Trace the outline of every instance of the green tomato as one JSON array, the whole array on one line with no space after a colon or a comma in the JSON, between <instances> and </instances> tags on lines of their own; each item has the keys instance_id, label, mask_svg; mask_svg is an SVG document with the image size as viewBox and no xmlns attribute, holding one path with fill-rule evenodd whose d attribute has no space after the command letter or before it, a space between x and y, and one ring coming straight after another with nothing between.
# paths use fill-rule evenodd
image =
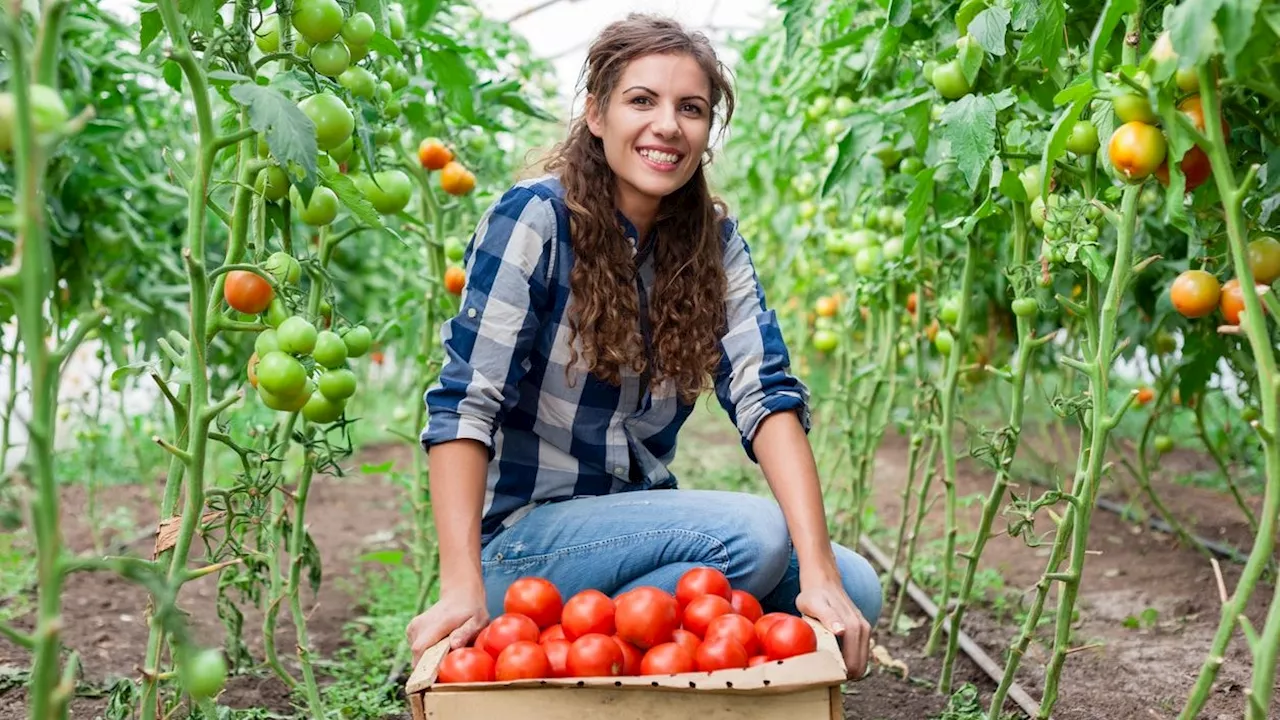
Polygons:
<instances>
[{"instance_id":1,"label":"green tomato","mask_svg":"<svg viewBox=\"0 0 1280 720\"><path fill-rule=\"evenodd\" d=\"M199 700L215 696L225 686L228 670L222 651L210 648L197 651L184 653L186 657L179 663L179 678L184 689L191 697Z\"/></svg>"},{"instance_id":2,"label":"green tomato","mask_svg":"<svg viewBox=\"0 0 1280 720\"><path fill-rule=\"evenodd\" d=\"M308 58L311 48L311 44L304 39L306 38L298 37L294 39L294 54L299 57L304 58Z\"/></svg>"},{"instance_id":3,"label":"green tomato","mask_svg":"<svg viewBox=\"0 0 1280 720\"><path fill-rule=\"evenodd\" d=\"M325 151L338 147L350 138L354 129L354 117L351 111L341 99L331 93L319 93L307 97L298 103L299 107L315 126L318 148Z\"/></svg>"},{"instance_id":4,"label":"green tomato","mask_svg":"<svg viewBox=\"0 0 1280 720\"><path fill-rule=\"evenodd\" d=\"M345 70L338 78L338 82L355 96L367 99L372 99L376 90L377 79L371 72L362 66L352 65Z\"/></svg>"},{"instance_id":5,"label":"green tomato","mask_svg":"<svg viewBox=\"0 0 1280 720\"><path fill-rule=\"evenodd\" d=\"M894 221L895 208L887 206L881 206L876 213L878 226L886 229L891 229Z\"/></svg>"},{"instance_id":6,"label":"green tomato","mask_svg":"<svg viewBox=\"0 0 1280 720\"><path fill-rule=\"evenodd\" d=\"M303 317L295 315L288 318L277 329L277 335L281 351L296 354L310 354L315 348L318 334L314 325Z\"/></svg>"},{"instance_id":7,"label":"green tomato","mask_svg":"<svg viewBox=\"0 0 1280 720\"><path fill-rule=\"evenodd\" d=\"M1043 176L1040 166L1036 165L1030 165L1023 169L1019 175L1020 180L1028 199L1038 198L1040 194Z\"/></svg>"},{"instance_id":8,"label":"green tomato","mask_svg":"<svg viewBox=\"0 0 1280 720\"><path fill-rule=\"evenodd\" d=\"M254 348L260 359L261 358L271 352L280 351L276 330L272 329L266 329L259 333L255 341Z\"/></svg>"},{"instance_id":9,"label":"green tomato","mask_svg":"<svg viewBox=\"0 0 1280 720\"><path fill-rule=\"evenodd\" d=\"M393 98L383 106L383 115L388 119L393 120L399 117L402 111L400 103L397 99ZM393 141L398 139L398 133L394 133ZM397 131L399 127L393 127L393 131Z\"/></svg>"},{"instance_id":10,"label":"green tomato","mask_svg":"<svg viewBox=\"0 0 1280 720\"><path fill-rule=\"evenodd\" d=\"M309 44L313 46L332 39L340 32L344 22L343 11L337 0L297 0L293 7L292 24Z\"/></svg>"},{"instance_id":11,"label":"green tomato","mask_svg":"<svg viewBox=\"0 0 1280 720\"><path fill-rule=\"evenodd\" d=\"M1149 101L1145 96L1130 92L1126 92L1113 98L1113 110L1121 124L1136 121L1148 124L1157 124L1160 117L1153 111Z\"/></svg>"},{"instance_id":12,"label":"green tomato","mask_svg":"<svg viewBox=\"0 0 1280 720\"><path fill-rule=\"evenodd\" d=\"M270 409L283 412L296 412L301 410L314 392L314 383L310 380L306 380L302 391L294 395L288 395L284 396L272 393L261 384L261 378L259 375L259 383L257 394L264 405Z\"/></svg>"},{"instance_id":13,"label":"green tomato","mask_svg":"<svg viewBox=\"0 0 1280 720\"><path fill-rule=\"evenodd\" d=\"M376 85L375 92L375 100L380 104L384 105L392 100L394 96L394 92L389 82L383 80Z\"/></svg>"},{"instance_id":14,"label":"green tomato","mask_svg":"<svg viewBox=\"0 0 1280 720\"><path fill-rule=\"evenodd\" d=\"M853 112L855 108L855 104L852 99L844 96L838 96L834 101L833 109L836 114L840 116L847 116Z\"/></svg>"},{"instance_id":15,"label":"green tomato","mask_svg":"<svg viewBox=\"0 0 1280 720\"><path fill-rule=\"evenodd\" d=\"M1195 92L1199 90L1199 82L1198 71L1194 66L1190 68L1179 68L1175 74L1175 84L1182 92Z\"/></svg>"},{"instance_id":16,"label":"green tomato","mask_svg":"<svg viewBox=\"0 0 1280 720\"><path fill-rule=\"evenodd\" d=\"M388 9L388 28L391 39L396 40L402 39L405 33L406 25L402 12L398 6L393 6Z\"/></svg>"},{"instance_id":17,"label":"green tomato","mask_svg":"<svg viewBox=\"0 0 1280 720\"><path fill-rule=\"evenodd\" d=\"M266 314L266 321L269 326L276 329L289 315L288 311L278 295L275 295L268 307Z\"/></svg>"},{"instance_id":18,"label":"green tomato","mask_svg":"<svg viewBox=\"0 0 1280 720\"><path fill-rule=\"evenodd\" d=\"M326 41L316 45L310 50L309 58L314 69L322 75L332 78L336 78L346 71L350 65L351 61L350 53L346 45L340 39Z\"/></svg>"},{"instance_id":19,"label":"green tomato","mask_svg":"<svg viewBox=\"0 0 1280 720\"><path fill-rule=\"evenodd\" d=\"M882 244L881 249L883 256L886 260L895 260L899 259L903 256L904 246L904 240L899 236L892 236Z\"/></svg>"},{"instance_id":20,"label":"green tomato","mask_svg":"<svg viewBox=\"0 0 1280 720\"><path fill-rule=\"evenodd\" d=\"M372 333L368 328L362 325L358 325L348 329L341 334L348 351L348 356L354 358L363 356L368 352L372 344Z\"/></svg>"},{"instance_id":21,"label":"green tomato","mask_svg":"<svg viewBox=\"0 0 1280 720\"><path fill-rule=\"evenodd\" d=\"M316 227L328 225L336 219L339 206L338 198L332 190L324 186L319 186L314 189L310 204L304 204L296 187L290 187L290 199L293 205L298 208L300 217L304 223Z\"/></svg>"},{"instance_id":22,"label":"green tomato","mask_svg":"<svg viewBox=\"0 0 1280 720\"><path fill-rule=\"evenodd\" d=\"M846 241L851 255L865 248L875 245L877 241L876 234L870 230L864 229L860 229L854 231L847 236Z\"/></svg>"},{"instance_id":23,"label":"green tomato","mask_svg":"<svg viewBox=\"0 0 1280 720\"><path fill-rule=\"evenodd\" d=\"M1167 453L1174 449L1174 441L1169 435L1157 435L1154 439L1154 447L1157 452L1161 454Z\"/></svg>"},{"instance_id":24,"label":"green tomato","mask_svg":"<svg viewBox=\"0 0 1280 720\"><path fill-rule=\"evenodd\" d=\"M312 355L317 363L326 368L338 368L345 364L348 354L346 345L338 334L329 330L323 330L318 333L315 342L315 346Z\"/></svg>"},{"instance_id":25,"label":"green tomato","mask_svg":"<svg viewBox=\"0 0 1280 720\"><path fill-rule=\"evenodd\" d=\"M342 401L354 395L357 387L356 375L349 369L345 368L328 369L319 376L318 387L321 394L332 401Z\"/></svg>"},{"instance_id":26,"label":"green tomato","mask_svg":"<svg viewBox=\"0 0 1280 720\"><path fill-rule=\"evenodd\" d=\"M301 363L282 349L269 352L260 356L256 370L259 387L280 399L292 399L303 391L307 381L306 371Z\"/></svg>"},{"instance_id":27,"label":"green tomato","mask_svg":"<svg viewBox=\"0 0 1280 720\"><path fill-rule=\"evenodd\" d=\"M844 132L845 128L844 124L840 119L833 118L826 121L823 126L823 135L830 140L836 139Z\"/></svg>"},{"instance_id":28,"label":"green tomato","mask_svg":"<svg viewBox=\"0 0 1280 720\"><path fill-rule=\"evenodd\" d=\"M282 251L277 251L267 258L262 268L275 278L278 283L299 284L301 276L301 269L299 261L289 253Z\"/></svg>"},{"instance_id":29,"label":"green tomato","mask_svg":"<svg viewBox=\"0 0 1280 720\"><path fill-rule=\"evenodd\" d=\"M836 349L838 345L838 337L832 330L826 329L819 329L814 332L813 337L813 347L820 352L828 353Z\"/></svg>"},{"instance_id":30,"label":"green tomato","mask_svg":"<svg viewBox=\"0 0 1280 720\"><path fill-rule=\"evenodd\" d=\"M271 54L279 51L279 16L273 15L264 21L255 33L255 43L261 52L265 54Z\"/></svg>"},{"instance_id":31,"label":"green tomato","mask_svg":"<svg viewBox=\"0 0 1280 720\"><path fill-rule=\"evenodd\" d=\"M816 121L825 116L831 107L832 101L830 97L825 95L817 95L811 102L806 111L806 115L810 121Z\"/></svg>"},{"instance_id":32,"label":"green tomato","mask_svg":"<svg viewBox=\"0 0 1280 720\"><path fill-rule=\"evenodd\" d=\"M448 260L455 263L460 263L465 255L465 245L458 238L450 236L445 242L445 253Z\"/></svg>"},{"instance_id":33,"label":"green tomato","mask_svg":"<svg viewBox=\"0 0 1280 720\"><path fill-rule=\"evenodd\" d=\"M941 328L936 334L934 340L934 346L939 353L944 356L949 356L952 350L954 342L954 338L950 331Z\"/></svg>"},{"instance_id":34,"label":"green tomato","mask_svg":"<svg viewBox=\"0 0 1280 720\"><path fill-rule=\"evenodd\" d=\"M280 200L287 194L290 187L290 183L287 175L282 168L276 165L271 165L263 170L258 176L255 186L255 191L261 194L267 201L276 202Z\"/></svg>"},{"instance_id":35,"label":"green tomato","mask_svg":"<svg viewBox=\"0 0 1280 720\"><path fill-rule=\"evenodd\" d=\"M953 326L958 322L960 313L960 298L952 296L943 300L940 306L938 317L945 324L949 326Z\"/></svg>"},{"instance_id":36,"label":"green tomato","mask_svg":"<svg viewBox=\"0 0 1280 720\"><path fill-rule=\"evenodd\" d=\"M1012 301L1012 310L1017 317L1032 318L1038 313L1038 303L1036 299L1031 297L1021 297Z\"/></svg>"},{"instance_id":37,"label":"green tomato","mask_svg":"<svg viewBox=\"0 0 1280 720\"><path fill-rule=\"evenodd\" d=\"M1241 419L1246 423L1251 423L1259 418L1259 412L1256 407L1250 406L1245 406L1241 412Z\"/></svg>"},{"instance_id":38,"label":"green tomato","mask_svg":"<svg viewBox=\"0 0 1280 720\"><path fill-rule=\"evenodd\" d=\"M899 166L899 172L906 175L910 175L914 176L924 169L924 162L918 157L910 156L903 159Z\"/></svg>"},{"instance_id":39,"label":"green tomato","mask_svg":"<svg viewBox=\"0 0 1280 720\"><path fill-rule=\"evenodd\" d=\"M408 85L410 79L407 71L400 63L391 63L381 75L383 80L387 81L394 91L402 89Z\"/></svg>"},{"instance_id":40,"label":"green tomato","mask_svg":"<svg viewBox=\"0 0 1280 720\"><path fill-rule=\"evenodd\" d=\"M37 136L45 135L61 128L69 118L69 113L59 93L48 86L32 84L28 86L28 98L33 121L33 130ZM0 153L8 153L12 150L14 129L16 122L16 105L12 93L0 93Z\"/></svg>"},{"instance_id":41,"label":"green tomato","mask_svg":"<svg viewBox=\"0 0 1280 720\"><path fill-rule=\"evenodd\" d=\"M933 74L939 65L937 61L930 59L923 64L922 69L922 74L923 78L927 83L932 84L932 80Z\"/></svg>"},{"instance_id":42,"label":"green tomato","mask_svg":"<svg viewBox=\"0 0 1280 720\"><path fill-rule=\"evenodd\" d=\"M345 162L350 158L354 148L354 139L349 137L347 141L335 148L328 151L328 155L333 161L341 164Z\"/></svg>"},{"instance_id":43,"label":"green tomato","mask_svg":"<svg viewBox=\"0 0 1280 720\"><path fill-rule=\"evenodd\" d=\"M949 100L956 100L970 93L973 88L966 78L958 61L953 59L938 66L933 73L931 79L934 86L941 96Z\"/></svg>"},{"instance_id":44,"label":"green tomato","mask_svg":"<svg viewBox=\"0 0 1280 720\"><path fill-rule=\"evenodd\" d=\"M373 177L361 176L357 186L380 214L395 214L404 209L412 198L413 183L406 173L396 168L375 173Z\"/></svg>"},{"instance_id":45,"label":"green tomato","mask_svg":"<svg viewBox=\"0 0 1280 720\"><path fill-rule=\"evenodd\" d=\"M345 21L340 31L343 39L348 45L367 46L372 39L376 31L375 22L369 14L364 12L356 12Z\"/></svg>"},{"instance_id":46,"label":"green tomato","mask_svg":"<svg viewBox=\"0 0 1280 720\"><path fill-rule=\"evenodd\" d=\"M1084 156L1092 155L1098 151L1100 144L1096 127L1090 120L1079 120L1074 125L1066 143L1066 149L1073 154Z\"/></svg>"},{"instance_id":47,"label":"green tomato","mask_svg":"<svg viewBox=\"0 0 1280 720\"><path fill-rule=\"evenodd\" d=\"M369 47L365 45L348 44L348 48L352 63L356 63L366 58L369 52Z\"/></svg>"},{"instance_id":48,"label":"green tomato","mask_svg":"<svg viewBox=\"0 0 1280 720\"><path fill-rule=\"evenodd\" d=\"M856 253L854 260L855 272L859 275L865 277L873 275L881 266L882 258L882 252L880 248L875 246L863 248Z\"/></svg>"},{"instance_id":49,"label":"green tomato","mask_svg":"<svg viewBox=\"0 0 1280 720\"><path fill-rule=\"evenodd\" d=\"M314 393L304 405L301 411L304 418L313 423L322 424L334 422L340 418L345 408L345 401L340 400L336 401L331 400L322 393Z\"/></svg>"},{"instance_id":50,"label":"green tomato","mask_svg":"<svg viewBox=\"0 0 1280 720\"><path fill-rule=\"evenodd\" d=\"M1158 355L1164 356L1173 353L1177 348L1177 341L1175 337L1167 331L1162 330L1157 332L1155 339L1155 348Z\"/></svg>"}]
</instances>

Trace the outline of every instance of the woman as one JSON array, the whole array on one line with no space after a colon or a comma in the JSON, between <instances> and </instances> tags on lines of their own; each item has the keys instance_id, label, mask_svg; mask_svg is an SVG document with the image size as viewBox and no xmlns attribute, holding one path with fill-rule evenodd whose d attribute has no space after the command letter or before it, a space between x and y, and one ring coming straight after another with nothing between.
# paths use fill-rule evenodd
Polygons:
<instances>
[{"instance_id":1,"label":"woman","mask_svg":"<svg viewBox=\"0 0 1280 720\"><path fill-rule=\"evenodd\" d=\"M518 577L535 574L555 582L565 598L590 587L611 595L646 584L672 591L682 573L701 564L719 568L736 587L760 597L765 610L808 614L840 637L850 678L861 678L867 669L870 631L880 612L881 590L877 574L863 558L829 540L817 472L808 439L808 389L788 372L789 357L774 313L767 308L744 240L709 192L704 169L715 113L723 104L727 124L735 99L707 38L668 20L633 15L604 29L587 54L586 110L547 166L552 175L511 187L482 217L465 258L468 279L459 313L441 328L446 357L439 382L425 395L430 417L421 439L429 454L431 496L440 553L440 600L410 623L407 633L415 657L445 637L458 648L501 612L505 589ZM711 386L741 434L745 453L759 464L777 501L742 493L678 490L669 469L679 429L700 393Z\"/></svg>"}]
</instances>

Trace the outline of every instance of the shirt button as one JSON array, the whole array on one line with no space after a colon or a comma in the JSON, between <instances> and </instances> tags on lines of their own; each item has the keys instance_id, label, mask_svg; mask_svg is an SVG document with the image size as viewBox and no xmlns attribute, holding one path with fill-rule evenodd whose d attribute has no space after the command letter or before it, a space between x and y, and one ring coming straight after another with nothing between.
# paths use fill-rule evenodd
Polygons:
<instances>
[{"instance_id":1,"label":"shirt button","mask_svg":"<svg viewBox=\"0 0 1280 720\"><path fill-rule=\"evenodd\" d=\"M625 469L621 466L616 466L614 469L614 474L618 476L623 476L625 473Z\"/></svg>"},{"instance_id":2,"label":"shirt button","mask_svg":"<svg viewBox=\"0 0 1280 720\"><path fill-rule=\"evenodd\" d=\"M473 318L476 316L476 312L475 308L468 308L467 313L467 314L469 318Z\"/></svg>"}]
</instances>

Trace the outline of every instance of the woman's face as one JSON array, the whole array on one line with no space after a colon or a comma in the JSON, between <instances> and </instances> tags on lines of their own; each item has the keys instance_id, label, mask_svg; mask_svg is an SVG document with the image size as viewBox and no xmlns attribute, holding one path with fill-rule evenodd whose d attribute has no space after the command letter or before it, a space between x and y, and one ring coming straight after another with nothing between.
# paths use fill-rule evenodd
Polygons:
<instances>
[{"instance_id":1,"label":"woman's face","mask_svg":"<svg viewBox=\"0 0 1280 720\"><path fill-rule=\"evenodd\" d=\"M706 74L692 57L684 54L660 54L635 58L624 70L606 108L601 112L594 98L588 98L588 124L593 134L602 139L605 155L619 182L619 204L624 214L654 212L660 199L682 187L698 168L709 141L711 122L711 84Z\"/></svg>"}]
</instances>

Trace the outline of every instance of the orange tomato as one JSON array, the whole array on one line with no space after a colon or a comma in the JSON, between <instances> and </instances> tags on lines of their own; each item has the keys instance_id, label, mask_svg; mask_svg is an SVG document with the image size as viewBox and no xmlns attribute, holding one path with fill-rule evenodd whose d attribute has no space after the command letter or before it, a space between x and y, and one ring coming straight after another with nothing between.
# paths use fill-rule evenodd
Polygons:
<instances>
[{"instance_id":1,"label":"orange tomato","mask_svg":"<svg viewBox=\"0 0 1280 720\"><path fill-rule=\"evenodd\" d=\"M1143 180L1157 170L1165 159L1168 146L1160 129L1139 121L1130 121L1115 130L1108 145L1110 159L1117 172L1127 180L1134 182Z\"/></svg>"},{"instance_id":2,"label":"orange tomato","mask_svg":"<svg viewBox=\"0 0 1280 720\"><path fill-rule=\"evenodd\" d=\"M1186 152L1181 161L1181 169L1185 177L1185 192L1191 192L1208 180L1212 172L1211 163L1206 153L1197 146L1193 146ZM1162 185L1168 187L1170 179L1168 164L1168 159L1153 173Z\"/></svg>"},{"instance_id":3,"label":"orange tomato","mask_svg":"<svg viewBox=\"0 0 1280 720\"><path fill-rule=\"evenodd\" d=\"M1229 325L1239 325L1240 315L1244 308L1244 291L1237 278L1233 278L1225 283L1222 287L1220 303L1220 309L1224 318ZM1262 310L1265 314L1265 305Z\"/></svg>"},{"instance_id":4,"label":"orange tomato","mask_svg":"<svg viewBox=\"0 0 1280 720\"><path fill-rule=\"evenodd\" d=\"M241 270L228 271L224 286L224 298L230 307L240 312L248 314L257 314L266 310L274 296L274 292L269 282L253 272Z\"/></svg>"},{"instance_id":5,"label":"orange tomato","mask_svg":"<svg viewBox=\"0 0 1280 720\"><path fill-rule=\"evenodd\" d=\"M1189 117L1195 126L1199 131L1204 132L1206 127L1202 102L1200 95L1196 94L1186 98L1178 104L1178 110ZM1229 125L1223 117L1220 122L1224 138L1229 135Z\"/></svg>"},{"instance_id":6,"label":"orange tomato","mask_svg":"<svg viewBox=\"0 0 1280 720\"><path fill-rule=\"evenodd\" d=\"M254 351L249 359L247 367L247 377L252 387L257 388L258 386L258 382L256 369L259 361L258 353Z\"/></svg>"},{"instance_id":7,"label":"orange tomato","mask_svg":"<svg viewBox=\"0 0 1280 720\"><path fill-rule=\"evenodd\" d=\"M917 308L917 294L914 291L907 296L906 305L907 311L914 316Z\"/></svg>"},{"instance_id":8,"label":"orange tomato","mask_svg":"<svg viewBox=\"0 0 1280 720\"><path fill-rule=\"evenodd\" d=\"M455 196L467 195L475 186L475 176L461 164L456 161L450 161L440 170L440 186L445 192Z\"/></svg>"},{"instance_id":9,"label":"orange tomato","mask_svg":"<svg viewBox=\"0 0 1280 720\"><path fill-rule=\"evenodd\" d=\"M431 171L440 170L455 158L453 154L438 138L427 138L422 140L418 148L418 157L423 168Z\"/></svg>"},{"instance_id":10,"label":"orange tomato","mask_svg":"<svg viewBox=\"0 0 1280 720\"><path fill-rule=\"evenodd\" d=\"M832 297L829 296L819 297L815 304L815 311L818 316L823 317L834 317L838 311L838 302Z\"/></svg>"},{"instance_id":11,"label":"orange tomato","mask_svg":"<svg viewBox=\"0 0 1280 720\"><path fill-rule=\"evenodd\" d=\"M1170 286L1170 299L1176 310L1185 317L1194 319L1208 315L1218 306L1221 290L1219 282L1215 276L1205 270L1187 270L1180 274Z\"/></svg>"},{"instance_id":12,"label":"orange tomato","mask_svg":"<svg viewBox=\"0 0 1280 720\"><path fill-rule=\"evenodd\" d=\"M1152 388L1148 387L1143 387L1138 390L1136 398L1136 403L1139 405L1146 405L1154 399L1155 394Z\"/></svg>"},{"instance_id":13,"label":"orange tomato","mask_svg":"<svg viewBox=\"0 0 1280 720\"><path fill-rule=\"evenodd\" d=\"M451 266L447 268L444 277L444 282L446 290L450 293L456 295L460 295L465 285L466 277L465 272L460 266Z\"/></svg>"}]
</instances>

